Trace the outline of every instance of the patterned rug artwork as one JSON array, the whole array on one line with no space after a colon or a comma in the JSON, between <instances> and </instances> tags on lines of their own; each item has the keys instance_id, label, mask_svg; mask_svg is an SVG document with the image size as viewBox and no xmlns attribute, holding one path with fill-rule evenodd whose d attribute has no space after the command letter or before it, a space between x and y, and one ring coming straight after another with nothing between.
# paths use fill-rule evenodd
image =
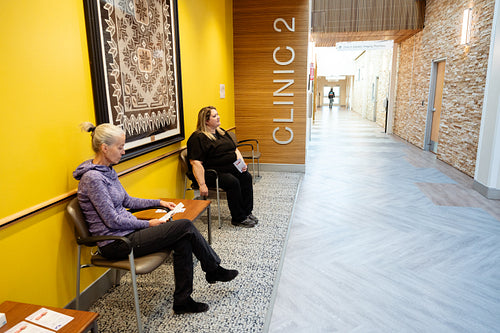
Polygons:
<instances>
[{"instance_id":1,"label":"patterned rug artwork","mask_svg":"<svg viewBox=\"0 0 500 333\"><path fill-rule=\"evenodd\" d=\"M212 246L221 258L223 268L238 269L240 273L236 279L228 283L208 284L198 262L195 263L193 300L208 303L210 308L206 313L175 315L172 310L174 282L172 264L171 260L152 273L138 276L138 286L142 320L146 332L262 332L270 306L282 255L284 249L296 195L303 175L299 173L261 172L262 177L254 186L254 213L259 219L259 224L253 228L243 228L235 227L230 224L230 215L225 200L222 201L222 229L218 228L216 200L212 200ZM136 322L130 274L122 276L120 285L112 289L92 305L89 311L99 312L98 326L100 332L132 332L136 330ZM207 234L206 216L199 219L195 224L203 235Z\"/></svg>"}]
</instances>

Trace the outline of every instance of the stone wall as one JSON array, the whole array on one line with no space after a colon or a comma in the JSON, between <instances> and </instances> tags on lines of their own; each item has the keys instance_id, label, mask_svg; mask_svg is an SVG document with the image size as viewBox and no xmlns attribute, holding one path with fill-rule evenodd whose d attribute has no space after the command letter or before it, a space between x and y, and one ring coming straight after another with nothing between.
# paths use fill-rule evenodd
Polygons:
<instances>
[{"instance_id":1,"label":"stone wall","mask_svg":"<svg viewBox=\"0 0 500 333\"><path fill-rule=\"evenodd\" d=\"M426 4L425 25L424 30L403 42L400 48L397 95L393 130L395 134L417 146L423 148L426 124L432 62L439 59L444 59L446 64L437 157L470 176L474 175L482 109L494 5L493 0L463 1L428 0ZM472 24L471 41L468 46L460 45L462 17L464 9L468 8L472 4Z\"/></svg>"}]
</instances>

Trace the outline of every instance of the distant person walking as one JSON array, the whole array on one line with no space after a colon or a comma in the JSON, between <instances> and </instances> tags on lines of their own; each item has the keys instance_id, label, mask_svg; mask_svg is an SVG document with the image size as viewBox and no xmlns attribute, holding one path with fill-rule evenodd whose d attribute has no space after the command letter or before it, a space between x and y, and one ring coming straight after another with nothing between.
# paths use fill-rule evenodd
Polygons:
<instances>
[{"instance_id":1,"label":"distant person walking","mask_svg":"<svg viewBox=\"0 0 500 333\"><path fill-rule=\"evenodd\" d=\"M329 108L332 109L333 105L333 100L335 97L335 93L333 92L333 88L331 88L328 94L329 102Z\"/></svg>"}]
</instances>

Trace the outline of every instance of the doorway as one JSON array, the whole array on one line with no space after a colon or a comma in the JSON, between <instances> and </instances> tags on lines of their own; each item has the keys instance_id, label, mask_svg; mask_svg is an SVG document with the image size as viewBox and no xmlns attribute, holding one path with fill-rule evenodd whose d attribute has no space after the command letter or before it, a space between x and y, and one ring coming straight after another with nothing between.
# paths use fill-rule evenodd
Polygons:
<instances>
[{"instance_id":1,"label":"doorway","mask_svg":"<svg viewBox=\"0 0 500 333\"><path fill-rule=\"evenodd\" d=\"M436 154L438 150L440 119L443 93L445 69L445 59L433 61L431 72L431 82L428 105L424 150L430 151Z\"/></svg>"},{"instance_id":2,"label":"doorway","mask_svg":"<svg viewBox=\"0 0 500 333\"><path fill-rule=\"evenodd\" d=\"M335 93L333 100L333 105L339 105L340 101L340 87L338 86L324 86L323 89L323 99L322 104L325 105L329 105L329 99L328 94L331 88L332 90L333 88L334 95Z\"/></svg>"}]
</instances>

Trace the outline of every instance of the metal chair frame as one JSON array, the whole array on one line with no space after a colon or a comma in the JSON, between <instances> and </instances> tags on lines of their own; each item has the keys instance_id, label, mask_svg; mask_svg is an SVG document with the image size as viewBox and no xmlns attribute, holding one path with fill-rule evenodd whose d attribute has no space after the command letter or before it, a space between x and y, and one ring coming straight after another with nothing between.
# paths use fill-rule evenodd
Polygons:
<instances>
[{"instance_id":1,"label":"metal chair frame","mask_svg":"<svg viewBox=\"0 0 500 333\"><path fill-rule=\"evenodd\" d=\"M119 270L125 270L131 272L132 283L138 330L139 333L143 333L143 327L140 312L136 275L150 273L163 264L170 254L169 250L160 251L137 258L134 257L133 249L129 238L118 236L91 236L89 232L77 198L71 200L66 209L75 227L75 233L76 241L78 246L77 255L76 303L76 308L78 311L80 304L80 272L82 268L95 267L103 267L117 270L115 277L115 284L119 284ZM121 241L128 245L130 252L127 259L121 260L113 260L107 259L98 254L92 254L90 264L81 264L81 250L82 246L91 247L97 246L97 241L110 240Z\"/></svg>"},{"instance_id":2,"label":"metal chair frame","mask_svg":"<svg viewBox=\"0 0 500 333\"><path fill-rule=\"evenodd\" d=\"M184 184L183 199L186 195L186 192L191 190L192 192L199 191L198 183L188 176L189 170L188 165L189 161L187 159L187 149L182 150L179 155L181 163L181 168L184 175ZM216 170L210 169L205 169L205 173L213 173L215 176L216 186L208 188L209 192L215 192L216 194L217 206L218 210L218 214L219 230L222 226L221 215L221 207L220 202L222 193L225 193L225 191L219 187L219 180L218 175ZM191 186L187 186L189 181L191 181ZM204 197L202 198L205 200L208 198Z\"/></svg>"},{"instance_id":3,"label":"metal chair frame","mask_svg":"<svg viewBox=\"0 0 500 333\"><path fill-rule=\"evenodd\" d=\"M238 141L234 132L228 131L229 134L235 143L237 147L250 147L249 151L244 150L240 150L241 154L244 159L252 159L252 172L253 182L255 183L257 179L260 179L260 160L261 154L259 148L259 143L257 139L246 139ZM256 177L255 172L255 160L257 160L257 164L258 168Z\"/></svg>"}]
</instances>

